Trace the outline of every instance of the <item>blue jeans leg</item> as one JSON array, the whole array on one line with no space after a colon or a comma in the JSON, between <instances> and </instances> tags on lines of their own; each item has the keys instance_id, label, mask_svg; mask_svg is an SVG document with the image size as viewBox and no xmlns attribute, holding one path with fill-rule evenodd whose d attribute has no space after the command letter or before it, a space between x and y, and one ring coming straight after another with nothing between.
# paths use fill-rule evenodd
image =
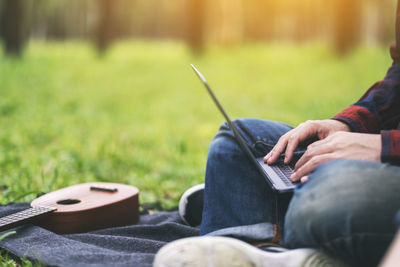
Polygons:
<instances>
[{"instance_id":1,"label":"blue jeans leg","mask_svg":"<svg viewBox=\"0 0 400 267\"><path fill-rule=\"evenodd\" d=\"M207 162L204 198L205 199L200 234L218 234L259 239L265 239L272 238L273 224L281 224L291 196L283 195L278 198L238 144L227 124L223 124L210 145ZM255 119L241 119L233 121L256 157L263 157L270 151L281 135L293 128L285 124Z\"/></svg>"},{"instance_id":2,"label":"blue jeans leg","mask_svg":"<svg viewBox=\"0 0 400 267\"><path fill-rule=\"evenodd\" d=\"M319 248L355 266L376 266L390 243L396 231L394 221L395 215L400 206L400 167L377 163L351 160L340 160L323 165L317 168L315 172L311 174L308 182L296 190L287 212L284 229L284 242L287 247L291 248L310 247Z\"/></svg>"}]
</instances>

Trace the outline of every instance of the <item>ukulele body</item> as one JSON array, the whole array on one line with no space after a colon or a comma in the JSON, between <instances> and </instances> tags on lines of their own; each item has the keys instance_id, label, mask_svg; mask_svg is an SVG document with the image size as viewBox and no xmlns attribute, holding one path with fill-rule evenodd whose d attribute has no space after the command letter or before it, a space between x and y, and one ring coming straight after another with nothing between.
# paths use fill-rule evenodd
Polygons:
<instances>
[{"instance_id":1,"label":"ukulele body","mask_svg":"<svg viewBox=\"0 0 400 267\"><path fill-rule=\"evenodd\" d=\"M110 183L86 183L72 186L46 194L34 200L31 204L32 208L43 206L58 208L53 212L45 215L34 220L34 223L53 232L60 234L78 233L91 231L104 228L128 225L137 223L139 218L139 190L135 187L126 185Z\"/></svg>"}]
</instances>

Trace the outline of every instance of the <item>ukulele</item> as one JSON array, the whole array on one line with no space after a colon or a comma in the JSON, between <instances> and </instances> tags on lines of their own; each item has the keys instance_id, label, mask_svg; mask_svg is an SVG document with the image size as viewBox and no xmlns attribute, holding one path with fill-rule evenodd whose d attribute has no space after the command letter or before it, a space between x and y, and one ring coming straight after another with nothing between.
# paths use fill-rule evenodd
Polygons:
<instances>
[{"instance_id":1,"label":"ukulele","mask_svg":"<svg viewBox=\"0 0 400 267\"><path fill-rule=\"evenodd\" d=\"M104 228L129 225L137 223L139 218L139 190L135 187L126 185L111 183L99 183L91 183L79 184L45 194L31 202L31 208L22 211L5 217L0 218L0 231L4 231L23 224L29 222L42 227L58 234L81 233Z\"/></svg>"}]
</instances>

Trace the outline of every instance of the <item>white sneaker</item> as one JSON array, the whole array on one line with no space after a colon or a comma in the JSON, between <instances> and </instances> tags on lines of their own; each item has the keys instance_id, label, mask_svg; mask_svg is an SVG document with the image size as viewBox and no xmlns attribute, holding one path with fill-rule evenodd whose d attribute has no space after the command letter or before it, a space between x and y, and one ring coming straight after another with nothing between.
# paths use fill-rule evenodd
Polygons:
<instances>
[{"instance_id":1,"label":"white sneaker","mask_svg":"<svg viewBox=\"0 0 400 267\"><path fill-rule=\"evenodd\" d=\"M330 266L334 267L339 266L341 267L345 265L314 249L297 249L279 253L263 251L236 239L224 237L214 237L208 236L206 237L194 237L177 240L166 245L160 249L155 258L153 265L155 267L182 267L186 266L195 267L243 267L247 266L256 267L319 267L321 266L326 267Z\"/></svg>"}]
</instances>

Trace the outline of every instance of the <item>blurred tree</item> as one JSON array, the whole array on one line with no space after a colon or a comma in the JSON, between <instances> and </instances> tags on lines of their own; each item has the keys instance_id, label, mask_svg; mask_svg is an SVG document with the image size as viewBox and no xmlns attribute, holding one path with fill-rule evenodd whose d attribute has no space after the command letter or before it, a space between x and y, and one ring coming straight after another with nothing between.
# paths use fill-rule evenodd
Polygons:
<instances>
[{"instance_id":1,"label":"blurred tree","mask_svg":"<svg viewBox=\"0 0 400 267\"><path fill-rule=\"evenodd\" d=\"M87 35L88 27L87 23L88 13L89 4L87 0L68 0L67 2L69 6L68 7L69 12L66 13L67 29L67 34L73 38L85 38Z\"/></svg>"},{"instance_id":2,"label":"blurred tree","mask_svg":"<svg viewBox=\"0 0 400 267\"><path fill-rule=\"evenodd\" d=\"M219 4L218 8L215 8L213 14L211 9L207 9L207 14L209 14L209 19L207 19L207 25L206 30L207 40L212 40L218 43L226 45L231 45L240 42L243 38L244 29L243 8L243 0L219 0Z\"/></svg>"},{"instance_id":3,"label":"blurred tree","mask_svg":"<svg viewBox=\"0 0 400 267\"><path fill-rule=\"evenodd\" d=\"M362 9L364 5L363 5L361 0L333 0L335 4L334 15L334 41L333 39L335 50L340 54L345 54L357 45L359 44L361 33Z\"/></svg>"},{"instance_id":4,"label":"blurred tree","mask_svg":"<svg viewBox=\"0 0 400 267\"><path fill-rule=\"evenodd\" d=\"M46 37L48 28L50 25L48 25L48 15L50 12L50 6L48 1L46 0L34 0L33 3L31 13L31 21L30 19L31 27L30 32L31 38L44 38Z\"/></svg>"},{"instance_id":5,"label":"blurred tree","mask_svg":"<svg viewBox=\"0 0 400 267\"><path fill-rule=\"evenodd\" d=\"M56 1L58 2L54 4L49 8L51 8L49 13L47 15L47 31L46 33L48 38L61 40L65 39L69 37L67 31L66 23L65 18L66 17L65 13L70 11L69 10L67 4L65 1ZM46 14L42 14L42 16L44 15Z\"/></svg>"},{"instance_id":6,"label":"blurred tree","mask_svg":"<svg viewBox=\"0 0 400 267\"><path fill-rule=\"evenodd\" d=\"M251 39L256 40L269 40L274 37L274 33L276 26L276 17L277 9L276 5L273 1L269 0L245 0L244 3L245 25L244 24L245 32L246 36Z\"/></svg>"},{"instance_id":7,"label":"blurred tree","mask_svg":"<svg viewBox=\"0 0 400 267\"><path fill-rule=\"evenodd\" d=\"M204 48L205 38L205 10L206 6L205 4L206 0L187 0L186 11L187 18L186 41L194 53L198 54L202 52Z\"/></svg>"},{"instance_id":8,"label":"blurred tree","mask_svg":"<svg viewBox=\"0 0 400 267\"><path fill-rule=\"evenodd\" d=\"M29 36L29 31L27 23L27 10L29 7L29 1L25 0L2 0L1 21L1 29L4 46L6 54L14 56L21 56L22 52L27 41Z\"/></svg>"},{"instance_id":9,"label":"blurred tree","mask_svg":"<svg viewBox=\"0 0 400 267\"><path fill-rule=\"evenodd\" d=\"M98 26L95 35L95 41L99 54L103 54L111 44L113 38L112 34L113 20L113 4L115 4L115 0L98 0L99 10L99 15Z\"/></svg>"},{"instance_id":10,"label":"blurred tree","mask_svg":"<svg viewBox=\"0 0 400 267\"><path fill-rule=\"evenodd\" d=\"M295 29L293 33L294 40L298 42L304 41L308 36L310 29L311 25L307 22L310 17L310 10L306 9L306 7L304 6L298 6L295 11L293 15L292 15L294 19L294 29Z\"/></svg>"},{"instance_id":11,"label":"blurred tree","mask_svg":"<svg viewBox=\"0 0 400 267\"><path fill-rule=\"evenodd\" d=\"M378 0L380 1L375 1L374 4L377 5L378 18L377 21L378 25L377 33L378 41L381 43L386 45L394 41L394 35L395 37L393 24L395 13L393 10L395 9L395 1L389 0Z\"/></svg>"},{"instance_id":12,"label":"blurred tree","mask_svg":"<svg viewBox=\"0 0 400 267\"><path fill-rule=\"evenodd\" d=\"M320 8L321 1L309 0L302 0L301 2L297 2L297 5L294 14L292 15L294 19L294 31L293 36L294 40L301 42L302 41L308 40L316 36L318 26L321 27L322 22L318 15L320 12L324 12L324 8ZM315 22L319 21L319 23Z\"/></svg>"},{"instance_id":13,"label":"blurred tree","mask_svg":"<svg viewBox=\"0 0 400 267\"><path fill-rule=\"evenodd\" d=\"M4 47L7 53L19 54L29 36L33 38L68 39L91 39L101 54L118 38L184 39L193 51L198 53L203 50L205 42L234 43L241 42L244 38L260 41L270 40L305 41L316 39L331 40L338 52L345 53L355 46L362 40L366 40L386 44L394 41L393 28L395 1L391 0L304 0L298 1L288 0L126 0L0 0L0 38L4 38Z\"/></svg>"}]
</instances>

